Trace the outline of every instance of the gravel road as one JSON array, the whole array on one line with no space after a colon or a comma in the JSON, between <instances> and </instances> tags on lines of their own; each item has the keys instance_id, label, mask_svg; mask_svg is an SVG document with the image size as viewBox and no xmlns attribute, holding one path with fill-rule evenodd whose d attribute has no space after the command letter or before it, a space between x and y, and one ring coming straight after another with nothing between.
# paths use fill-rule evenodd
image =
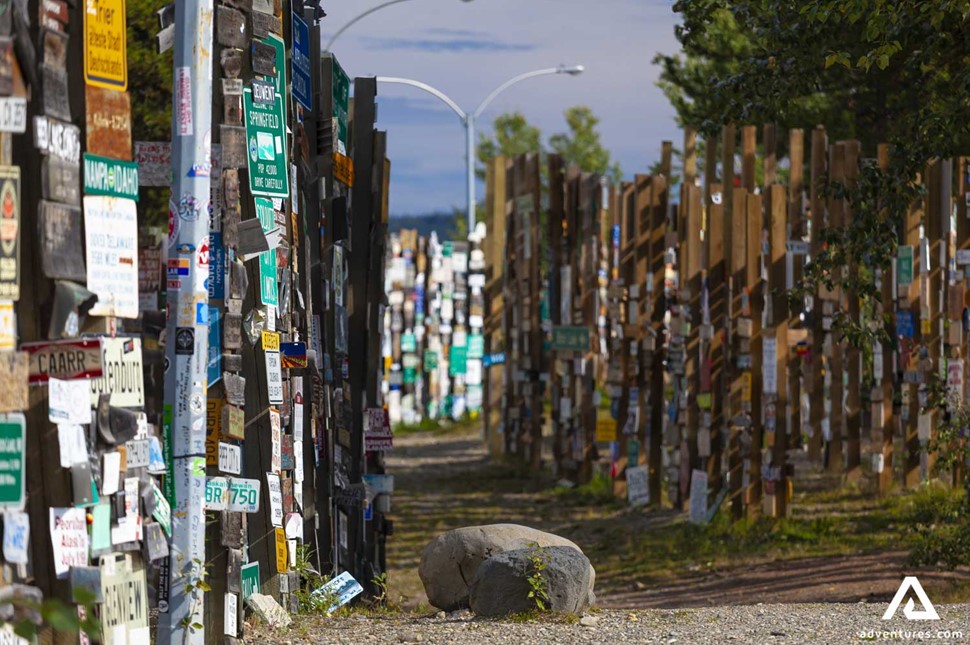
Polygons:
<instances>
[{"instance_id":1,"label":"gravel road","mask_svg":"<svg viewBox=\"0 0 970 645\"><path fill-rule=\"evenodd\" d=\"M908 621L901 617L888 621L880 620L887 605L881 603L847 604L756 605L679 610L605 610L587 615L579 622L534 621L529 623L476 619L468 611L422 616L404 613L381 616L356 615L335 619L297 617L290 629L273 633L259 627L247 642L274 643L296 645L319 643L339 645L382 643L474 644L485 643L564 644L581 643L611 645L634 643L822 643L935 641L940 642L970 642L970 605L937 605L940 621ZM913 633L923 631L922 640ZM874 634L870 630L889 633Z\"/></svg>"}]
</instances>

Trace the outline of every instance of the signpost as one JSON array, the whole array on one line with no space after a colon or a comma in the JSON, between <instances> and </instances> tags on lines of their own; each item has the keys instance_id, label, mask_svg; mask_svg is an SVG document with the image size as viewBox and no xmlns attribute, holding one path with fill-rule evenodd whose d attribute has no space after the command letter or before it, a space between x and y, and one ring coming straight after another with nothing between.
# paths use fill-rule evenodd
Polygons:
<instances>
[{"instance_id":1,"label":"signpost","mask_svg":"<svg viewBox=\"0 0 970 645\"><path fill-rule=\"evenodd\" d=\"M170 563L168 567L169 610L159 615L156 640L163 643L180 642L187 645L203 645L206 630L188 628L191 624L203 623L206 599L199 586L188 584L204 574L197 563L206 562L204 499L206 484L205 422L208 345L207 316L197 317L188 324L180 324L175 314L167 319L166 369L162 418L171 453L171 472L174 483L172 515L180 520L173 523ZM211 166L211 150L212 62L214 13L211 2L183 0L175 4L174 82L173 87L172 193L175 197L170 204L169 258L185 244L195 248L185 274L177 279L178 289L168 289L167 299L174 313L186 302L207 305L208 266L199 261L200 248L209 235L209 218L200 212L210 200L210 172L198 172ZM135 284L137 300L137 262Z\"/></svg>"}]
</instances>

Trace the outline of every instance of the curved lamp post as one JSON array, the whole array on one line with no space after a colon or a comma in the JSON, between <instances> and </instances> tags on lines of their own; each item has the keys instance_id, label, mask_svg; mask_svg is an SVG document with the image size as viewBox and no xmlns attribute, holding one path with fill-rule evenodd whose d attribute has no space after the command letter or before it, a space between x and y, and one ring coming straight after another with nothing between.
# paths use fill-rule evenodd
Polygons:
<instances>
[{"instance_id":1,"label":"curved lamp post","mask_svg":"<svg viewBox=\"0 0 970 645\"><path fill-rule=\"evenodd\" d=\"M407 2L411 0L390 0L371 8L358 15L345 24L333 34L322 51L326 52L331 51L334 41L342 35L347 30L352 26L364 18L384 8L404 2ZM470 2L473 0L460 0L463 2Z\"/></svg>"},{"instance_id":2,"label":"curved lamp post","mask_svg":"<svg viewBox=\"0 0 970 645\"><path fill-rule=\"evenodd\" d=\"M377 77L378 82L402 84L418 88L434 96L443 102L457 114L465 129L466 139L466 200L466 213L468 225L468 233L471 234L475 226L475 123L486 108L498 95L516 83L539 76L558 74L574 76L581 74L585 68L581 65L569 66L561 65L557 67L535 70L515 76L495 88L471 113L467 113L459 107L457 103L439 90L425 83L411 79L394 77ZM408 0L395 0L399 2Z\"/></svg>"}]
</instances>

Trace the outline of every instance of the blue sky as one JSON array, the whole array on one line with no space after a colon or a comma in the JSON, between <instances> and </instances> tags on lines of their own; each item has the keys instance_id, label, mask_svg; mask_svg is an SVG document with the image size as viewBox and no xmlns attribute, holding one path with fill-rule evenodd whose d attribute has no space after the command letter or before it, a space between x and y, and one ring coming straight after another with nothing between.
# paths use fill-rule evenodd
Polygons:
<instances>
[{"instance_id":1,"label":"blue sky","mask_svg":"<svg viewBox=\"0 0 970 645\"><path fill-rule=\"evenodd\" d=\"M628 177L646 170L659 156L661 140L670 139L680 148L682 135L675 124L673 110L655 84L659 69L650 63L656 51L673 52L679 47L673 33L677 20L669 0L544 0L413 0L380 10L352 27L334 44L334 53L350 76L397 76L420 80L441 90L466 110L472 110L495 87L520 72L566 64L583 64L587 70L582 76L548 76L524 81L501 95L483 114L481 126L490 130L492 119L506 111L520 111L547 136L566 129L562 111L575 104L588 104L599 118L603 141ZM388 131L388 150L392 163L390 199L391 214L423 214L465 206L464 131L456 115L445 104L419 90L405 86L385 84L378 87L378 128ZM356 15L378 4L380 0L351 1L325 2L324 39ZM476 195L482 200L485 191L480 184Z\"/></svg>"}]
</instances>

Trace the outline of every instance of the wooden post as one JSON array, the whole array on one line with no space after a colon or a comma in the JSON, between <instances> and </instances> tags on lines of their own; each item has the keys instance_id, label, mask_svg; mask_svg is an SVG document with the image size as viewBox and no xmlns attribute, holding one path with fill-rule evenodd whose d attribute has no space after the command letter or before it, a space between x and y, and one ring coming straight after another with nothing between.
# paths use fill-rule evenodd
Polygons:
<instances>
[{"instance_id":1,"label":"wooden post","mask_svg":"<svg viewBox=\"0 0 970 645\"><path fill-rule=\"evenodd\" d=\"M842 288L836 286L833 291L825 293L823 297L823 325L827 327L829 354L826 371L830 378L831 413L829 423L830 438L827 445L826 464L829 473L842 473L844 461L844 442L845 438L843 397L844 391L843 379L845 362L843 344L831 329L833 314L842 307L844 295ZM829 180L834 183L842 183L845 178L845 143L837 143L829 147ZM845 225L843 202L829 194L827 199L828 227L835 230ZM839 278L844 268L838 268L835 278Z\"/></svg>"},{"instance_id":2,"label":"wooden post","mask_svg":"<svg viewBox=\"0 0 970 645\"><path fill-rule=\"evenodd\" d=\"M846 394L845 441L845 473L847 482L858 482L862 477L861 461L861 423L862 355L857 345L853 343L846 343L846 352L848 383ZM847 141L845 145L845 170L844 175L846 188L851 190L858 181L861 146L858 141ZM861 322L860 298L854 291L845 293L849 320L857 324ZM844 219L846 228L851 226L853 215L848 201L844 208ZM852 258L849 271L853 277L857 277L858 269L855 260L859 258Z\"/></svg>"},{"instance_id":3,"label":"wooden post","mask_svg":"<svg viewBox=\"0 0 970 645\"><path fill-rule=\"evenodd\" d=\"M970 157L961 157L957 159L956 196L957 223L954 256L961 250L970 249L970 220L968 220L968 205L967 201L970 197L970 182L967 177L970 172ZM961 342L955 350L956 357L963 360L963 380L966 385L970 368L970 357L966 348L967 338L962 329L962 320L955 325L962 330ZM958 487L969 464L965 463L957 466L952 473L952 485ZM965 287L967 283L965 274L964 280L958 283L964 287L964 300L960 304L960 309L965 309L967 304ZM962 270L966 273L968 266L958 264L958 270L962 266ZM964 404L968 403L964 394ZM952 318L949 325L954 326ZM954 313L958 307L953 306Z\"/></svg>"},{"instance_id":4,"label":"wooden post","mask_svg":"<svg viewBox=\"0 0 970 645\"><path fill-rule=\"evenodd\" d=\"M507 346L503 320L505 316L503 289L506 276L506 220L505 213L506 199L506 158L499 155L486 165L486 225L487 235L485 243L486 265L486 313L485 320L486 350L490 355L505 352ZM487 406L485 417L486 440L492 459L497 459L504 453L503 407L503 374L506 366L500 363L484 368L484 396Z\"/></svg>"},{"instance_id":5,"label":"wooden post","mask_svg":"<svg viewBox=\"0 0 970 645\"><path fill-rule=\"evenodd\" d=\"M927 383L934 373L946 376L943 352L943 327L945 300L944 274L947 263L945 233L949 226L951 197L949 193L953 186L944 180L953 176L943 168L953 162L949 159L937 159L930 163L927 173L927 183L925 219L924 229L929 250L928 274L925 281L926 290L923 302L929 313L929 323L920 323L926 333L923 344L927 349L930 362L928 366ZM936 436L935 428L940 416L939 410L930 409L928 423L922 422L923 430L919 435L921 481L927 481L933 477L936 458L935 452L929 450L929 444Z\"/></svg>"},{"instance_id":6,"label":"wooden post","mask_svg":"<svg viewBox=\"0 0 970 645\"><path fill-rule=\"evenodd\" d=\"M884 495L891 488L893 479L893 434L899 419L894 419L894 408L893 404L895 371L893 367L895 359L892 343L888 343L883 346L875 345L874 350L874 365L882 369L874 369L875 387L873 391L872 420L873 471L876 475L877 490ZM891 265L887 270L882 271L880 277L880 290L882 302L876 306L876 320L886 320L890 339L896 339L895 311L894 306L896 298L893 287L893 273ZM889 167L889 144L880 144L877 149L877 161L880 169L885 173Z\"/></svg>"},{"instance_id":7,"label":"wooden post","mask_svg":"<svg viewBox=\"0 0 970 645\"><path fill-rule=\"evenodd\" d=\"M698 406L707 412L701 412L701 426L698 431L700 443L706 440L710 442L710 456L705 460L713 502L724 489L722 474L727 471L725 462L726 428L722 411L724 406L723 378L724 360L724 340L721 332L724 327L725 304L727 289L724 261L724 230L722 198L722 185L717 182L717 138L709 137L705 143L705 170L702 220L703 236L701 248L702 263L701 302L701 358L699 368L699 391Z\"/></svg>"},{"instance_id":8,"label":"wooden post","mask_svg":"<svg viewBox=\"0 0 970 645\"><path fill-rule=\"evenodd\" d=\"M764 210L761 195L747 193L745 202L746 208L745 226L746 232L744 279L744 288L747 295L747 310L750 321L750 335L749 339L739 338L739 361L747 348L747 362L750 366L749 377L750 401L742 403L742 411L749 423L745 431L747 435L742 444L748 463L744 471L747 476L744 494L747 515L752 518L760 513L759 503L762 498L762 484L763 408L763 375L767 366L763 366L762 326L764 303L764 282L762 278L762 241ZM774 379L777 385L778 374Z\"/></svg>"},{"instance_id":9,"label":"wooden post","mask_svg":"<svg viewBox=\"0 0 970 645\"><path fill-rule=\"evenodd\" d=\"M766 351L764 369L766 383L774 380L776 392L766 393L766 446L770 451L769 479L765 483L765 513L773 517L786 517L789 509L789 478L787 452L790 446L789 434L785 422L789 406L788 392L784 380L789 368L788 326L789 318L787 295L785 287L787 268L786 264L788 235L786 195L785 186L774 184L768 187L768 205L769 255L765 260L768 268L769 294L764 301L768 311L768 324L773 327L765 330L765 343L773 342L775 347L774 357L770 351Z\"/></svg>"},{"instance_id":10,"label":"wooden post","mask_svg":"<svg viewBox=\"0 0 970 645\"><path fill-rule=\"evenodd\" d=\"M804 241L805 233L803 225L804 169L804 132L800 129L791 129L789 133L789 172L788 239L800 242ZM790 446L801 446L802 430L801 405L803 370L803 362L800 355L803 347L809 347L806 341L796 341L804 343L797 348L791 343L787 343L786 355L788 360L787 373L787 382L788 404L786 418L786 425ZM787 253L787 265L786 290L800 284L805 255L801 254ZM790 330L797 330L797 334L802 334L800 315L803 308L799 306L790 309L788 322Z\"/></svg>"},{"instance_id":11,"label":"wooden post","mask_svg":"<svg viewBox=\"0 0 970 645\"><path fill-rule=\"evenodd\" d=\"M921 250L920 227L922 223L923 211L921 200L917 200L907 211L902 232L902 244L910 248L912 261L911 282L906 284L899 279L900 271L897 263L897 283L899 290L899 312L909 320L905 327L897 322L897 331L902 337L910 329L910 336L901 338L900 363L904 376L902 387L902 443L903 484L907 487L914 487L920 483L920 445L918 427L920 410L918 392L920 373L918 348L922 334L920 285L924 262Z\"/></svg>"},{"instance_id":12,"label":"wooden post","mask_svg":"<svg viewBox=\"0 0 970 645\"><path fill-rule=\"evenodd\" d=\"M813 403L810 407L810 417L809 458L813 463L821 464L823 460L822 449L825 441L823 427L828 424L823 404L825 397L823 371L826 360L824 353L823 305L821 301L819 288L814 296L811 317L812 322L808 371L806 378L806 390ZM823 190L827 170L826 161L827 139L824 127L818 126L812 131L811 154L811 183L809 191L810 205L811 242L810 247L812 259L822 252L821 229L825 223Z\"/></svg>"},{"instance_id":13,"label":"wooden post","mask_svg":"<svg viewBox=\"0 0 970 645\"><path fill-rule=\"evenodd\" d=\"M571 321L563 318L563 267L565 263L564 252L564 197L565 170L562 156L551 153L548 157L549 199L549 207L547 217L547 237L550 251L549 256L550 263L548 275L549 312L553 327L568 325ZM573 396L566 387L570 384L570 380L565 378L566 370L562 369L566 360L553 350L549 368L551 403L551 415L553 431L553 457L556 473L560 475L563 461L568 452L564 449L565 425L566 420L561 413L561 399Z\"/></svg>"}]
</instances>

